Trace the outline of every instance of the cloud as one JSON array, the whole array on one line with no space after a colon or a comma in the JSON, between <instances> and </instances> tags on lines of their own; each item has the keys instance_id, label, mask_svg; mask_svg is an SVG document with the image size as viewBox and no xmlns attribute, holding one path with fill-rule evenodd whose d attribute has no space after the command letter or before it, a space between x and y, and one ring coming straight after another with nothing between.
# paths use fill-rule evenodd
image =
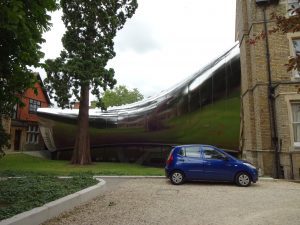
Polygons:
<instances>
[{"instance_id":1,"label":"cloud","mask_svg":"<svg viewBox=\"0 0 300 225\"><path fill-rule=\"evenodd\" d=\"M108 66L114 68L115 72L115 76L119 84L127 85L130 88L138 88L141 93L146 97L153 95L178 83L197 71L202 67L215 58L234 45L235 30L235 8L236 0L217 0L213 1L187 0L138 0L139 6L133 17L126 22L123 28L118 32L114 40L115 44L116 57L109 61ZM61 19L62 11L57 11L52 16L53 27L51 31L46 33L43 37L48 41L43 46L43 50L46 54L45 58L53 58L58 57L62 48L61 39L65 29Z\"/></svg>"},{"instance_id":2,"label":"cloud","mask_svg":"<svg viewBox=\"0 0 300 225\"><path fill-rule=\"evenodd\" d=\"M62 15L62 10L54 11L51 15L51 20L52 26L50 31L46 32L43 36L43 37L46 41L47 42L42 44L42 50L45 54L44 60L45 59L53 59L59 56L61 51L63 47L61 40L66 30L66 29L61 19Z\"/></svg>"},{"instance_id":3,"label":"cloud","mask_svg":"<svg viewBox=\"0 0 300 225\"><path fill-rule=\"evenodd\" d=\"M155 37L154 33L151 29L151 26L148 25L147 22L139 20L134 20L136 21L128 21L128 22L123 29L124 30L119 31L118 35L115 39L115 48L119 50L120 52L129 51L134 51L141 54L158 49L161 47L158 40L155 39Z\"/></svg>"}]
</instances>

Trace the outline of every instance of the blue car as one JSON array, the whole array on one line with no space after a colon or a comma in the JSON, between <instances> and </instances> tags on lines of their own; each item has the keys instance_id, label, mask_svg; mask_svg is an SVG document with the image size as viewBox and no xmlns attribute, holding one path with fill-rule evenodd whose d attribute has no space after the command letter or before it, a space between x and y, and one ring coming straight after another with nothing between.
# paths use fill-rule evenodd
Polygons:
<instances>
[{"instance_id":1,"label":"blue car","mask_svg":"<svg viewBox=\"0 0 300 225\"><path fill-rule=\"evenodd\" d=\"M166 177L170 179L172 183L176 185L181 184L185 181L197 180L210 181L235 182L237 185L245 187L251 185L251 182L256 183L258 179L258 171L253 165L247 162L239 160L225 152L213 146L205 145L181 145L183 146L178 146L172 149L167 160L165 169Z\"/></svg>"}]
</instances>

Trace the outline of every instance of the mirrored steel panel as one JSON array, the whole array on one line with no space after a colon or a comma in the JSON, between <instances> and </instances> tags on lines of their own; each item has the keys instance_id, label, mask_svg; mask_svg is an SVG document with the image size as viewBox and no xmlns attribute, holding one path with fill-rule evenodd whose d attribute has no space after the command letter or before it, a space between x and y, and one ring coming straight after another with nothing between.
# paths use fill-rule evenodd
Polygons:
<instances>
[{"instance_id":1,"label":"mirrored steel panel","mask_svg":"<svg viewBox=\"0 0 300 225\"><path fill-rule=\"evenodd\" d=\"M154 96L135 103L116 107L112 107L105 111L98 109L89 109L90 137L90 143L93 148L112 145L121 148L128 145L133 144L147 148L152 145L163 146L170 146L180 144L198 143L215 145L222 148L238 151L239 129L239 115L240 75L241 77L240 66L239 48L237 44L235 46L192 75L176 85ZM41 133L43 137L48 150L53 151L70 148L74 147L78 110L72 109L39 108L38 113ZM118 158L123 157L119 155Z\"/></svg>"}]
</instances>

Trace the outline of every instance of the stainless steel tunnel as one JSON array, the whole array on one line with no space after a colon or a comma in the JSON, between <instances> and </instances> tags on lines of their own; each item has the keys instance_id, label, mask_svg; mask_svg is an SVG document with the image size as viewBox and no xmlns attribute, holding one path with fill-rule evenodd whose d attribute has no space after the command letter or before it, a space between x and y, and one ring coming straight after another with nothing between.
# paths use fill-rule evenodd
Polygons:
<instances>
[{"instance_id":1,"label":"stainless steel tunnel","mask_svg":"<svg viewBox=\"0 0 300 225\"><path fill-rule=\"evenodd\" d=\"M114 161L147 163L153 161L162 162L173 145L199 143L216 145L222 148L229 149L238 154L239 128L239 102L241 73L240 64L239 45L235 46L192 75L176 85L154 96L135 103L109 108L106 112L99 109L89 109L90 139L93 161ZM59 153L61 158L68 158L70 154L64 154L72 149L74 145L78 110L72 109L38 108L38 113L41 133L48 150L54 153ZM230 120L235 121L227 125L222 123ZM207 117L213 117L208 123Z\"/></svg>"}]
</instances>

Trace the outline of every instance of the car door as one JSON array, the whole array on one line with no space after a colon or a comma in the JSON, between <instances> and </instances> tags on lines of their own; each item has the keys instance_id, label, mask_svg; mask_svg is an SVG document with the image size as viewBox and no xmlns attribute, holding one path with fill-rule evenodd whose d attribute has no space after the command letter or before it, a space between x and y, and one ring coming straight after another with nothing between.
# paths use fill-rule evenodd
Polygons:
<instances>
[{"instance_id":1,"label":"car door","mask_svg":"<svg viewBox=\"0 0 300 225\"><path fill-rule=\"evenodd\" d=\"M186 147L182 147L182 149L180 152L181 157L178 157L178 161L180 162L182 170L184 171L187 179L192 180L200 180L204 178L203 161L200 146L184 146Z\"/></svg>"},{"instance_id":2,"label":"car door","mask_svg":"<svg viewBox=\"0 0 300 225\"><path fill-rule=\"evenodd\" d=\"M234 169L234 165L231 159L230 159L223 153L211 146L202 146L203 164L203 165L205 180L224 181L231 181L233 178Z\"/></svg>"}]
</instances>

